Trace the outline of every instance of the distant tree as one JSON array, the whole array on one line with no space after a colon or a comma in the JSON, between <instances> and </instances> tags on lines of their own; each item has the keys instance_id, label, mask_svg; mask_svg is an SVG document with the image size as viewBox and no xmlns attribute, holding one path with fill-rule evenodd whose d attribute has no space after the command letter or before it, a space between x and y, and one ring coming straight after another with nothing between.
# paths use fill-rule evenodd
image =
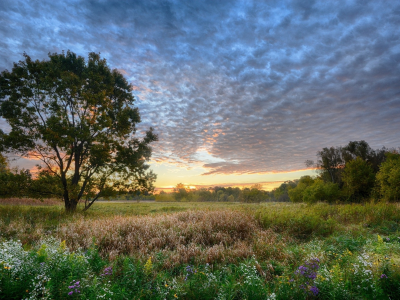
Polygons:
<instances>
[{"instance_id":1,"label":"distant tree","mask_svg":"<svg viewBox=\"0 0 400 300\"><path fill-rule=\"evenodd\" d=\"M346 163L357 158L359 158L363 160L364 161L368 161L368 160L371 156L373 152L369 145L366 141L362 140L360 141L350 141L349 144L342 148L342 155L345 162Z\"/></svg>"},{"instance_id":2,"label":"distant tree","mask_svg":"<svg viewBox=\"0 0 400 300\"><path fill-rule=\"evenodd\" d=\"M291 180L283 182L278 188L276 188L269 193L271 202L272 201L285 202L290 201L289 195L288 192L289 190L294 188L297 186L298 180L290 181Z\"/></svg>"},{"instance_id":3,"label":"distant tree","mask_svg":"<svg viewBox=\"0 0 400 300\"><path fill-rule=\"evenodd\" d=\"M189 188L182 183L178 183L174 188L173 190L174 196L177 201L181 201L188 198Z\"/></svg>"},{"instance_id":4,"label":"distant tree","mask_svg":"<svg viewBox=\"0 0 400 300\"><path fill-rule=\"evenodd\" d=\"M378 149L374 150L370 147L366 141L362 140L360 141L350 141L349 144L342 148L342 155L344 160L346 164L352 160L359 158L369 163L373 169L374 173L377 173L381 164L385 159L385 153L390 151L384 147L382 149Z\"/></svg>"},{"instance_id":5,"label":"distant tree","mask_svg":"<svg viewBox=\"0 0 400 300\"><path fill-rule=\"evenodd\" d=\"M307 175L308 176L303 176L300 178L298 183L296 187L290 187L288 190L288 194L291 201L296 203L301 202L303 202L303 194L306 188L312 185L315 181L312 177Z\"/></svg>"},{"instance_id":6,"label":"distant tree","mask_svg":"<svg viewBox=\"0 0 400 300\"><path fill-rule=\"evenodd\" d=\"M389 153L389 151L386 155L386 162L382 163L379 171L376 176L378 188L380 192L384 199L391 201L400 201L400 154L395 152Z\"/></svg>"},{"instance_id":7,"label":"distant tree","mask_svg":"<svg viewBox=\"0 0 400 300\"><path fill-rule=\"evenodd\" d=\"M375 179L375 175L372 166L368 162L364 160L360 157L357 158L350 161L346 164L342 177L344 183L344 187L347 193L347 197L357 200L368 197L370 194L374 185Z\"/></svg>"},{"instance_id":8,"label":"distant tree","mask_svg":"<svg viewBox=\"0 0 400 300\"><path fill-rule=\"evenodd\" d=\"M321 176L324 180L328 181L328 180L334 183L339 183L342 170L344 166L344 161L342 157L342 147L331 147L329 148L324 148L320 151L317 152L317 162L315 163L311 160L307 160L305 163L307 167L315 167L318 169Z\"/></svg>"},{"instance_id":9,"label":"distant tree","mask_svg":"<svg viewBox=\"0 0 400 300\"><path fill-rule=\"evenodd\" d=\"M0 115L11 125L11 131L7 134L0 131L0 151L17 153L22 156L40 159L47 168L48 172L57 177L62 186L64 206L69 213L75 211L79 201L85 198L85 211L99 198L108 195L112 190L131 189L154 190L155 175L147 171L149 167L145 162L150 158L151 150L149 144L157 139L151 128L142 139L135 137L136 125L141 121L138 109L133 107L135 99L132 93L132 87L117 70L110 70L105 60L95 53L90 53L87 62L81 57L69 51L65 54L49 54L49 60L34 61L24 53L25 60L14 64L12 71L2 71L0 78Z\"/></svg>"},{"instance_id":10,"label":"distant tree","mask_svg":"<svg viewBox=\"0 0 400 300\"><path fill-rule=\"evenodd\" d=\"M20 197L28 195L28 189L30 184L32 180L29 170L7 169L0 172L0 198Z\"/></svg>"},{"instance_id":11,"label":"distant tree","mask_svg":"<svg viewBox=\"0 0 400 300\"><path fill-rule=\"evenodd\" d=\"M320 179L316 179L313 184L307 187L303 192L303 201L310 204L315 203L319 201L326 201L330 203L335 201L339 199L340 191L338 185L334 183L330 182L325 182Z\"/></svg>"},{"instance_id":12,"label":"distant tree","mask_svg":"<svg viewBox=\"0 0 400 300\"><path fill-rule=\"evenodd\" d=\"M35 179L30 180L26 195L30 196L30 197L43 199L44 198L54 198L63 199L63 187L61 182L58 177L47 169L42 169L41 168Z\"/></svg>"},{"instance_id":13,"label":"distant tree","mask_svg":"<svg viewBox=\"0 0 400 300\"><path fill-rule=\"evenodd\" d=\"M250 187L251 191L253 189L259 190L262 190L263 188L262 184L258 183L254 184Z\"/></svg>"},{"instance_id":14,"label":"distant tree","mask_svg":"<svg viewBox=\"0 0 400 300\"><path fill-rule=\"evenodd\" d=\"M313 167L317 169L322 179L326 182L328 181L339 184L341 188L343 183L342 179L342 175L346 165L357 158L369 163L375 174L378 172L380 164L385 160L385 153L390 151L384 147L381 149L373 150L366 141L362 140L360 141L350 141L345 147L336 147L324 148L320 151L317 152L317 162L315 163L311 160L307 160L305 163L307 167Z\"/></svg>"}]
</instances>

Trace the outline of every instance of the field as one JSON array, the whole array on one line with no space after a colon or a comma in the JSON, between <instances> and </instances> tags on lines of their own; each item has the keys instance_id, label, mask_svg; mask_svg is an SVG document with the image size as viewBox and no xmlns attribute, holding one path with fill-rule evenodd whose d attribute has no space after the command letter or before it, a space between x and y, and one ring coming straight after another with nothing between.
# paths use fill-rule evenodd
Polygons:
<instances>
[{"instance_id":1,"label":"field","mask_svg":"<svg viewBox=\"0 0 400 300\"><path fill-rule=\"evenodd\" d=\"M225 203L96 203L87 213L79 212L71 216L64 213L62 205L49 201L45 203L23 200L18 206L7 203L0 204L0 299L400 299L400 207L396 204L374 203L345 205L273 203L251 204Z\"/></svg>"}]
</instances>

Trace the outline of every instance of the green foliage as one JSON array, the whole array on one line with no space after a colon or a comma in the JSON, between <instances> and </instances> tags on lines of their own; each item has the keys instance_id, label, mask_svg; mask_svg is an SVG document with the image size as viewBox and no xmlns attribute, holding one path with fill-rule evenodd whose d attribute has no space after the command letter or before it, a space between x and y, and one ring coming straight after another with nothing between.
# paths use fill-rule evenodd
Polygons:
<instances>
[{"instance_id":1,"label":"green foliage","mask_svg":"<svg viewBox=\"0 0 400 300\"><path fill-rule=\"evenodd\" d=\"M8 161L6 157L0 153L0 173L3 173L9 170L9 168Z\"/></svg>"},{"instance_id":2,"label":"green foliage","mask_svg":"<svg viewBox=\"0 0 400 300\"><path fill-rule=\"evenodd\" d=\"M297 203L302 202L303 202L303 196L305 189L313 184L315 180L310 176L302 176L299 180L299 181L296 187L289 189L288 192L291 202Z\"/></svg>"},{"instance_id":3,"label":"green foliage","mask_svg":"<svg viewBox=\"0 0 400 300\"><path fill-rule=\"evenodd\" d=\"M270 192L270 200L273 201L282 202L286 202L290 200L289 195L289 191L297 186L297 180L293 180L295 181L286 181L283 183L277 188Z\"/></svg>"},{"instance_id":4,"label":"green foliage","mask_svg":"<svg viewBox=\"0 0 400 300\"><path fill-rule=\"evenodd\" d=\"M400 201L400 154L396 153L387 153L385 162L381 164L380 170L376 176L378 188L383 198L389 201Z\"/></svg>"},{"instance_id":5,"label":"green foliage","mask_svg":"<svg viewBox=\"0 0 400 300\"><path fill-rule=\"evenodd\" d=\"M0 115L11 125L11 131L7 134L0 132L0 150L40 159L46 167L48 172L58 178L63 190L63 200L68 211L74 211L79 201L84 198L87 210L97 198L111 195L116 190L137 190L150 191L154 189L155 174L146 171L149 167L145 162L150 158L151 150L149 144L157 139L151 128L142 139L135 137L136 125L140 120L138 109L133 107L135 100L131 92L132 87L117 70L110 70L105 60L95 53L90 53L87 61L69 51L61 54L49 54L49 61L34 61L25 53L25 60L14 64L12 71L4 70L0 77ZM59 196L57 187L55 195Z\"/></svg>"},{"instance_id":6,"label":"green foliage","mask_svg":"<svg viewBox=\"0 0 400 300\"><path fill-rule=\"evenodd\" d=\"M380 185L387 186L384 179L378 182L378 186L374 186L375 182L375 176L386 158L386 155L390 150L385 148L373 150L364 140L360 141L350 141L349 144L343 147L336 147L324 148L316 153L318 159L316 163L310 160L306 161L306 167L315 167L319 174L319 178L326 182L337 183L342 198L346 198L348 202L358 202L380 194ZM317 201L324 195L325 191L320 183L308 189L306 193L304 186L292 190L290 199L294 202L300 202L302 197L310 203ZM333 186L328 187L326 193L333 195L329 201L336 200L332 198L338 198L337 191L337 187ZM392 180L391 186L398 186L398 178ZM384 196L388 199L392 196ZM387 190L386 186L383 190Z\"/></svg>"},{"instance_id":7,"label":"green foliage","mask_svg":"<svg viewBox=\"0 0 400 300\"><path fill-rule=\"evenodd\" d=\"M357 201L367 198L370 194L372 190L375 180L375 175L372 168L370 164L358 156L356 159L349 161L346 165L343 173L342 178L347 196L349 199L353 199Z\"/></svg>"},{"instance_id":8,"label":"green foliage","mask_svg":"<svg viewBox=\"0 0 400 300\"><path fill-rule=\"evenodd\" d=\"M21 197L29 194L29 185L32 180L30 172L27 170L20 170L14 169L16 170L6 170L0 173L0 198L9 197Z\"/></svg>"},{"instance_id":9,"label":"green foliage","mask_svg":"<svg viewBox=\"0 0 400 300\"><path fill-rule=\"evenodd\" d=\"M340 193L338 185L334 183L330 182L325 182L320 179L318 179L313 182L313 184L305 188L303 192L303 202L311 204L315 203L319 201L326 201L332 203L338 201Z\"/></svg>"}]
</instances>

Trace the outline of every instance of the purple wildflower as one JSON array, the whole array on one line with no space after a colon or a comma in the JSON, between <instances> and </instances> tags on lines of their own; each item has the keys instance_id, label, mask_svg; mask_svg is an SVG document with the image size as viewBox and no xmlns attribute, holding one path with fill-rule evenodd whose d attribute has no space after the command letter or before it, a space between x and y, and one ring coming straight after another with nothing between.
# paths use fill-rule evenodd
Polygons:
<instances>
[{"instance_id":1,"label":"purple wildflower","mask_svg":"<svg viewBox=\"0 0 400 300\"><path fill-rule=\"evenodd\" d=\"M101 276L105 277L106 276L112 275L112 267L106 267L101 275Z\"/></svg>"},{"instance_id":2,"label":"purple wildflower","mask_svg":"<svg viewBox=\"0 0 400 300\"><path fill-rule=\"evenodd\" d=\"M197 270L193 270L192 267L193 266L188 265L187 267L186 265L186 269L185 267L187 273L185 277L185 281L187 280L190 275L197 272Z\"/></svg>"},{"instance_id":3,"label":"purple wildflower","mask_svg":"<svg viewBox=\"0 0 400 300\"><path fill-rule=\"evenodd\" d=\"M67 294L71 296L72 295L75 293L80 293L80 281L74 281L76 280L72 281L72 283L73 285L67 287L71 290L71 291Z\"/></svg>"},{"instance_id":4,"label":"purple wildflower","mask_svg":"<svg viewBox=\"0 0 400 300\"><path fill-rule=\"evenodd\" d=\"M313 295L316 296L318 295L319 291L319 290L316 286L312 286L311 288L310 286L310 293L311 291Z\"/></svg>"},{"instance_id":5,"label":"purple wildflower","mask_svg":"<svg viewBox=\"0 0 400 300\"><path fill-rule=\"evenodd\" d=\"M382 279L387 278L389 277L385 274L382 274L380 277Z\"/></svg>"}]
</instances>

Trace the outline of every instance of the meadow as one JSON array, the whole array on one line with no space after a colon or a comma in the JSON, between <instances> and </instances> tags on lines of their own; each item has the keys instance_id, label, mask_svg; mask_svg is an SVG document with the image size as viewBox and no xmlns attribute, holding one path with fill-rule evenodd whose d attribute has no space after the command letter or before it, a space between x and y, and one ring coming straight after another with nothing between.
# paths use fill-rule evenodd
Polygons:
<instances>
[{"instance_id":1,"label":"meadow","mask_svg":"<svg viewBox=\"0 0 400 300\"><path fill-rule=\"evenodd\" d=\"M89 211L66 215L63 206L51 201L40 202L26 199L13 206L9 202L0 204L0 299L400 299L400 205L391 203L339 204L267 203L254 204L232 203L173 203L97 203Z\"/></svg>"}]
</instances>

